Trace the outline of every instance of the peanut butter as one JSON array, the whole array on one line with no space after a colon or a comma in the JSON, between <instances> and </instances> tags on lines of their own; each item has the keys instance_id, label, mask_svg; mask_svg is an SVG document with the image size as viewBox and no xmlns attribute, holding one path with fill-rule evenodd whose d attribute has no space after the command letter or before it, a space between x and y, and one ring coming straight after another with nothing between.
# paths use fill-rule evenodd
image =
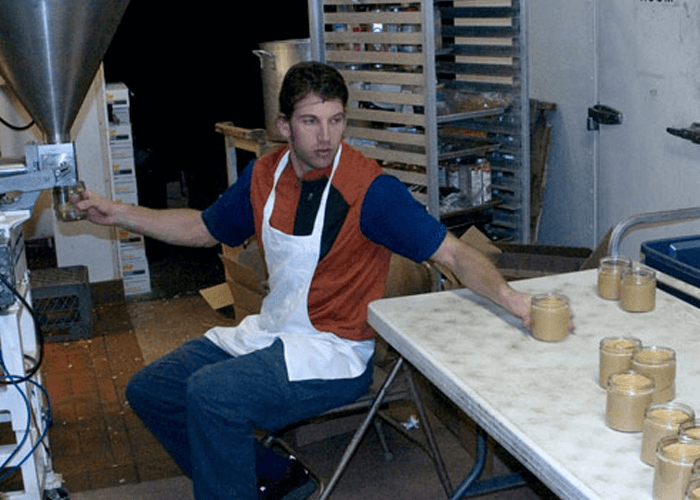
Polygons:
<instances>
[{"instance_id":1,"label":"peanut butter","mask_svg":"<svg viewBox=\"0 0 700 500\"><path fill-rule=\"evenodd\" d=\"M653 271L645 268L638 268L636 269L629 269L623 272L620 284L620 307L624 310L630 312L647 312L653 310L655 306L656 278Z\"/></svg>"},{"instance_id":2,"label":"peanut butter","mask_svg":"<svg viewBox=\"0 0 700 500\"><path fill-rule=\"evenodd\" d=\"M568 335L571 312L568 305L568 301L564 296L552 294L545 294L533 298L532 303L531 317L532 325L532 333L533 337L539 340L555 342L563 340Z\"/></svg>"},{"instance_id":3,"label":"peanut butter","mask_svg":"<svg viewBox=\"0 0 700 500\"><path fill-rule=\"evenodd\" d=\"M625 432L637 432L642 431L646 409L651 405L654 388L653 381L643 375L630 371L612 375L607 388L606 409L606 424L612 429Z\"/></svg>"},{"instance_id":4,"label":"peanut butter","mask_svg":"<svg viewBox=\"0 0 700 500\"><path fill-rule=\"evenodd\" d=\"M635 338L609 337L601 340L599 348L599 386L605 388L611 375L629 370L632 357L635 352L641 349L642 345L640 340Z\"/></svg>"},{"instance_id":5,"label":"peanut butter","mask_svg":"<svg viewBox=\"0 0 700 500\"><path fill-rule=\"evenodd\" d=\"M643 427L643 437L641 455L641 460L645 463L653 466L655 462L656 448L661 439L678 433L678 429L681 424L694 418L694 411L688 406L678 403L669 403L667 404L652 405L647 411Z\"/></svg>"},{"instance_id":6,"label":"peanut butter","mask_svg":"<svg viewBox=\"0 0 700 500\"><path fill-rule=\"evenodd\" d=\"M662 439L659 445L656 458L652 494L654 500L684 500L686 489L690 481L693 462L700 457L700 441L687 442L680 442L675 436Z\"/></svg>"},{"instance_id":7,"label":"peanut butter","mask_svg":"<svg viewBox=\"0 0 700 500\"><path fill-rule=\"evenodd\" d=\"M648 377L654 380L655 392L653 399L654 403L666 402L672 400L675 396L675 386L676 366L675 353L672 349L661 347L651 346L634 353L630 365L631 369Z\"/></svg>"},{"instance_id":8,"label":"peanut butter","mask_svg":"<svg viewBox=\"0 0 700 500\"><path fill-rule=\"evenodd\" d=\"M630 260L623 258L607 257L600 260L597 277L598 289L600 297L611 300L617 300L620 296L620 284L622 272L630 266Z\"/></svg>"}]
</instances>

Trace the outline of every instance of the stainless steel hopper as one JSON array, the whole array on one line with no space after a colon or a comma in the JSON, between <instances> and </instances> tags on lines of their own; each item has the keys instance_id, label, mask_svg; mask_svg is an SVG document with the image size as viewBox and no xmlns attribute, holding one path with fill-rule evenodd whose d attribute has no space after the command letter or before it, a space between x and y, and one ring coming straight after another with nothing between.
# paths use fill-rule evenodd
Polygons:
<instances>
[{"instance_id":1,"label":"stainless steel hopper","mask_svg":"<svg viewBox=\"0 0 700 500\"><path fill-rule=\"evenodd\" d=\"M128 4L128 0L0 0L0 72L11 89L45 134L46 143L56 144L70 141L70 130L107 49Z\"/></svg>"},{"instance_id":2,"label":"stainless steel hopper","mask_svg":"<svg viewBox=\"0 0 700 500\"><path fill-rule=\"evenodd\" d=\"M66 202L67 193L78 181L74 144L71 142L70 131L106 51L130 0L0 0L0 74L44 134L44 144L26 145L25 171L19 172L0 172L1 211L32 209L42 189L53 188L57 215L65 220L58 207Z\"/></svg>"}]
</instances>

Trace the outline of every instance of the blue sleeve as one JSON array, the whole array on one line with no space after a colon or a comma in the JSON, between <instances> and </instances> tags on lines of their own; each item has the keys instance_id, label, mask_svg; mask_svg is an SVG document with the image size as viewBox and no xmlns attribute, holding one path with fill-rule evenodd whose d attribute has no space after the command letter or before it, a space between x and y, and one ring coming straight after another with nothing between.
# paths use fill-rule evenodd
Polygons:
<instances>
[{"instance_id":1,"label":"blue sleeve","mask_svg":"<svg viewBox=\"0 0 700 500\"><path fill-rule=\"evenodd\" d=\"M243 171L236 182L232 185L210 206L203 211L202 216L205 225L213 237L220 242L232 247L239 246L255 233L255 229L252 205L250 200L252 171L255 162L251 161Z\"/></svg>"},{"instance_id":2,"label":"blue sleeve","mask_svg":"<svg viewBox=\"0 0 700 500\"><path fill-rule=\"evenodd\" d=\"M446 226L429 214L424 206L414 199L408 190L396 177L389 175L381 175L375 179L369 188L364 199L360 219L360 227L363 234L370 240L387 248L393 252L418 262L423 262L433 255L448 234Z\"/></svg>"}]
</instances>

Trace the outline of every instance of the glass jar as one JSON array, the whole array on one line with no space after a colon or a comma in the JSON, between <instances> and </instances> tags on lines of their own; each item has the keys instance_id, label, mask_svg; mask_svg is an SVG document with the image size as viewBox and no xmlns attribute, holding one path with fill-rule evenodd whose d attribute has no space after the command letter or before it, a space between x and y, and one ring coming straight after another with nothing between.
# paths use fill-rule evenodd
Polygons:
<instances>
[{"instance_id":1,"label":"glass jar","mask_svg":"<svg viewBox=\"0 0 700 500\"><path fill-rule=\"evenodd\" d=\"M633 354L642 348L641 340L631 337L606 337L600 341L599 348L599 385L604 388L606 387L610 376L630 369L630 365Z\"/></svg>"},{"instance_id":2,"label":"glass jar","mask_svg":"<svg viewBox=\"0 0 700 500\"><path fill-rule=\"evenodd\" d=\"M72 221L81 220L85 218L87 214L79 210L75 206L75 202L83 199L85 190L85 185L83 181L79 181L72 186L56 187L53 190L53 194L55 213L60 220L67 221Z\"/></svg>"},{"instance_id":3,"label":"glass jar","mask_svg":"<svg viewBox=\"0 0 700 500\"><path fill-rule=\"evenodd\" d=\"M689 406L681 403L673 402L668 403L653 404L646 410L643 428L643 436L641 454L641 460L648 465L653 466L655 462L656 448L661 439L668 436L677 435L679 431L679 426L685 422L693 421L695 417L694 410Z\"/></svg>"},{"instance_id":4,"label":"glass jar","mask_svg":"<svg viewBox=\"0 0 700 500\"><path fill-rule=\"evenodd\" d=\"M641 432L643 427L645 412L651 404L654 391L654 380L631 370L611 375L607 388L606 408L605 417L607 426L615 430L626 432Z\"/></svg>"},{"instance_id":5,"label":"glass jar","mask_svg":"<svg viewBox=\"0 0 700 500\"><path fill-rule=\"evenodd\" d=\"M654 380L656 389L653 399L653 403L660 403L672 400L675 396L676 356L675 351L667 347L651 346L642 349L634 353L630 365L631 369L648 377Z\"/></svg>"},{"instance_id":6,"label":"glass jar","mask_svg":"<svg viewBox=\"0 0 700 500\"><path fill-rule=\"evenodd\" d=\"M678 435L679 436L669 436L661 439L657 447L653 481L652 496L654 500L675 500L684 499L689 484L694 463L700 456L700 440L692 439Z\"/></svg>"},{"instance_id":7,"label":"glass jar","mask_svg":"<svg viewBox=\"0 0 700 500\"><path fill-rule=\"evenodd\" d=\"M629 259L622 257L615 257L609 256L600 259L597 276L597 282L599 295L604 299L613 300L618 300L620 296L620 285L622 272L630 267L631 263Z\"/></svg>"},{"instance_id":8,"label":"glass jar","mask_svg":"<svg viewBox=\"0 0 700 500\"><path fill-rule=\"evenodd\" d=\"M656 282L655 271L642 265L637 264L622 271L620 285L620 307L624 310L630 312L647 312L653 310L655 306Z\"/></svg>"},{"instance_id":9,"label":"glass jar","mask_svg":"<svg viewBox=\"0 0 700 500\"><path fill-rule=\"evenodd\" d=\"M568 335L571 316L568 298L561 294L549 293L533 296L531 308L532 336L538 340L554 342L563 340Z\"/></svg>"},{"instance_id":10,"label":"glass jar","mask_svg":"<svg viewBox=\"0 0 700 500\"><path fill-rule=\"evenodd\" d=\"M685 500L700 500L700 476L695 476L697 477L692 478L689 483L686 489L686 493Z\"/></svg>"},{"instance_id":11,"label":"glass jar","mask_svg":"<svg viewBox=\"0 0 700 500\"><path fill-rule=\"evenodd\" d=\"M700 440L700 419L693 418L692 420L684 422L679 428L679 434L686 437L690 439L695 439ZM697 471L700 473L700 466Z\"/></svg>"}]
</instances>

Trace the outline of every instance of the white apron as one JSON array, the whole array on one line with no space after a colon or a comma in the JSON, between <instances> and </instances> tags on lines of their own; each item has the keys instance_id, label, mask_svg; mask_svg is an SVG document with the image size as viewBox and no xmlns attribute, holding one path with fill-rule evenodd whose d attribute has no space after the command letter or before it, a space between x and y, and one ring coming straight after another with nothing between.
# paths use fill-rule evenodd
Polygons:
<instances>
[{"instance_id":1,"label":"white apron","mask_svg":"<svg viewBox=\"0 0 700 500\"><path fill-rule=\"evenodd\" d=\"M354 378L363 373L374 349L374 340L354 341L340 338L329 332L321 332L315 329L308 315L308 295L320 254L321 240L325 217L326 206L332 180L338 165L341 153L340 147L334 159L331 175L324 190L311 234L307 236L289 235L272 227L270 221L275 201L276 185L289 160L289 151L285 154L278 164L274 177L273 187L264 207L262 226L262 239L269 276L270 292L263 301L260 314L247 316L237 327L215 327L204 335L233 356L246 354L270 346L278 337L284 344L285 360L290 381L318 379Z\"/></svg>"}]
</instances>

